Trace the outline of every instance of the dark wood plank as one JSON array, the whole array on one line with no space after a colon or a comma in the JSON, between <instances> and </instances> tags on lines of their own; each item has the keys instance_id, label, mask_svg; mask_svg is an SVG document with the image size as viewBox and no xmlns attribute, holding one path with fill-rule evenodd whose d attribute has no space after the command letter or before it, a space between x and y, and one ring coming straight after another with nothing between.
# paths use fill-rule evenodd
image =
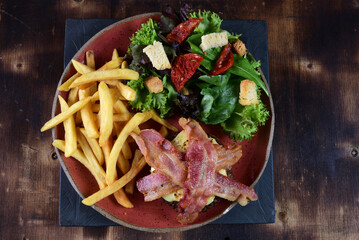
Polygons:
<instances>
[{"instance_id":1,"label":"dark wood plank","mask_svg":"<svg viewBox=\"0 0 359 240\"><path fill-rule=\"evenodd\" d=\"M159 10L161 1L69 1L2 1L0 3L0 102L1 115L0 120L0 194L2 202L0 206L0 239L40 239L44 237L56 239L199 239L357 239L359 226L358 191L359 176L358 172L359 124L357 120L358 105L359 47L359 5L358 1L228 1L187 1L197 8L204 8L221 12L225 19L262 19L268 22L271 87L276 109L276 127L273 147L275 172L276 224L256 225L214 225L182 233L154 234L140 232L122 227L80 228L66 228L58 226L58 201L59 163L52 159L51 132L41 134L39 128L49 118L53 95L63 67L64 22L66 18L123 18L141 13ZM167 1L178 7L180 3Z\"/></svg>"}]
</instances>

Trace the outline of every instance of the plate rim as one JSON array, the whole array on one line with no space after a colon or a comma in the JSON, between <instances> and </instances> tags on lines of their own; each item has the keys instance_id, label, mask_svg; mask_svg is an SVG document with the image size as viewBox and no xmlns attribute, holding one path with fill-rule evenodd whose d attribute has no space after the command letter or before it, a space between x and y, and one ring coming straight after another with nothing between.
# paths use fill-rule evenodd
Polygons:
<instances>
[{"instance_id":1,"label":"plate rim","mask_svg":"<svg viewBox=\"0 0 359 240\"><path fill-rule=\"evenodd\" d=\"M178 227L153 228L140 226L121 220L97 205L92 205L91 207L101 214L115 223L119 224L126 227L142 231L158 233L164 233L174 231L185 231L197 228L205 225L218 219L230 211L233 207L237 206L237 202L233 202L220 214L208 220L197 224L187 225ZM259 71L264 82L268 90L269 95L268 95L271 114L271 123L269 136L264 163L262 168L257 177L250 186L253 188L258 182L267 166L271 152L274 133L275 117L274 106L271 92L266 78L260 67ZM105 32L119 25L139 18L150 17L161 15L161 12L151 12L149 13L139 14L118 21L102 29L88 40L76 53L71 59L77 59L90 44ZM65 163L59 150L55 146L54 148L61 166L70 183L74 189L82 199L86 198L80 190L72 177ZM55 117L58 106L58 95L60 95L59 87L63 82L71 67L71 60L64 69L57 86L53 101L51 114L51 118ZM56 140L56 128L52 128L52 140Z\"/></svg>"}]
</instances>

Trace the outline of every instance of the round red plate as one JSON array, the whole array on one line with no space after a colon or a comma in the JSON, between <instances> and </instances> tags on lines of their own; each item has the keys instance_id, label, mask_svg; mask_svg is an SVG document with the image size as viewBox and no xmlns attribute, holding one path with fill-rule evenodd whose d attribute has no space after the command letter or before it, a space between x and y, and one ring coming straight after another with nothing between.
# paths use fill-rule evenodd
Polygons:
<instances>
[{"instance_id":1,"label":"round red plate","mask_svg":"<svg viewBox=\"0 0 359 240\"><path fill-rule=\"evenodd\" d=\"M127 209L118 205L115 199L111 196L104 199L93 206L95 210L117 223L132 228L145 231L158 232L179 231L192 229L203 225L215 220L230 210L236 204L222 199L218 204L204 212L200 213L198 218L192 225L182 225L176 221L177 212L162 199L150 202L144 202L142 194L137 191L134 195L129 197L135 207L131 209ZM96 65L100 66L111 59L113 49L117 49L122 57L126 52L130 43L129 39L141 25L151 17L155 20L159 20L160 16L159 13L148 13L128 18L113 24L101 31L89 40L76 54L73 58L79 61L83 61L87 50L93 50L95 54ZM252 140L241 142L243 149L243 156L237 164L232 167L234 179L253 187L260 177L265 167L268 160L272 141L274 125L274 115L272 99L264 94L262 94L262 99L265 104L270 107L271 116L268 120L265 126L261 127L257 134ZM82 198L90 195L98 190L97 183L87 169L74 159L66 157L56 149L62 167L72 185ZM223 134L220 127L214 126L204 126L205 131L211 135L220 139L222 143L226 143L230 141L227 136ZM59 85L75 73L74 69L70 63L65 69L59 82ZM63 127L59 126L53 130L53 139L63 139ZM54 100L52 116L55 116L58 110L57 94L66 95L57 91ZM148 174L148 168L146 168L139 174L143 176ZM267 83L262 73L262 78L268 87ZM171 122L176 124L176 120L171 119Z\"/></svg>"}]
</instances>

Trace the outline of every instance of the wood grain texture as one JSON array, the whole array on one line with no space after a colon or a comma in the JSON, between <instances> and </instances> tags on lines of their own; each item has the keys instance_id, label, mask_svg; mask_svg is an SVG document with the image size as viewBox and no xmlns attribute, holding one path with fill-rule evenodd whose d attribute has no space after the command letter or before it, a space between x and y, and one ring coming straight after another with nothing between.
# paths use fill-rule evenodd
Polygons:
<instances>
[{"instance_id":1,"label":"wood grain texture","mask_svg":"<svg viewBox=\"0 0 359 240\"><path fill-rule=\"evenodd\" d=\"M219 11L224 19L259 19L267 21L268 31L271 88L276 110L276 127L273 145L276 205L276 223L263 225L211 225L187 232L162 234L144 233L122 227L58 227L58 203L59 163L52 158L51 132L40 133L39 129L50 115L52 101L56 86L63 69L64 26L66 18L123 18L146 12L159 11L161 1L96 1L92 0L36 1L0 1L0 137L2 141L0 147L0 239L68 239L357 239L359 232L359 123L357 119L359 96L359 2L355 0L327 1L288 0L282 1L188 1L193 7ZM178 7L182 2L168 1L171 5Z\"/></svg>"}]
</instances>

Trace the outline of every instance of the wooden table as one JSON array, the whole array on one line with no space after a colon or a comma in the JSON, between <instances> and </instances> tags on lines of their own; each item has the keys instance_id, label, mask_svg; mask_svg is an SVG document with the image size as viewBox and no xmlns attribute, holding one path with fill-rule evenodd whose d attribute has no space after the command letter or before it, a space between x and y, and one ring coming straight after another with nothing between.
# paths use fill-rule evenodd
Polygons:
<instances>
[{"instance_id":1,"label":"wooden table","mask_svg":"<svg viewBox=\"0 0 359 240\"><path fill-rule=\"evenodd\" d=\"M54 159L50 132L40 133L40 127L50 116L52 101L56 86L63 69L64 23L67 18L123 18L146 12L159 11L161 1L110 1L71 0L59 1L10 1L0 0L0 138L0 239L7 239L240 239L359 239L359 123L358 119L359 105L359 1L254 1L198 1L192 6L222 12L225 19L260 19L268 21L268 32L271 86L276 112L276 127L273 145L275 181L276 223L256 225L209 225L192 231L163 234L145 233L123 227L58 227L59 162ZM166 1L178 8L177 1Z\"/></svg>"}]
</instances>

